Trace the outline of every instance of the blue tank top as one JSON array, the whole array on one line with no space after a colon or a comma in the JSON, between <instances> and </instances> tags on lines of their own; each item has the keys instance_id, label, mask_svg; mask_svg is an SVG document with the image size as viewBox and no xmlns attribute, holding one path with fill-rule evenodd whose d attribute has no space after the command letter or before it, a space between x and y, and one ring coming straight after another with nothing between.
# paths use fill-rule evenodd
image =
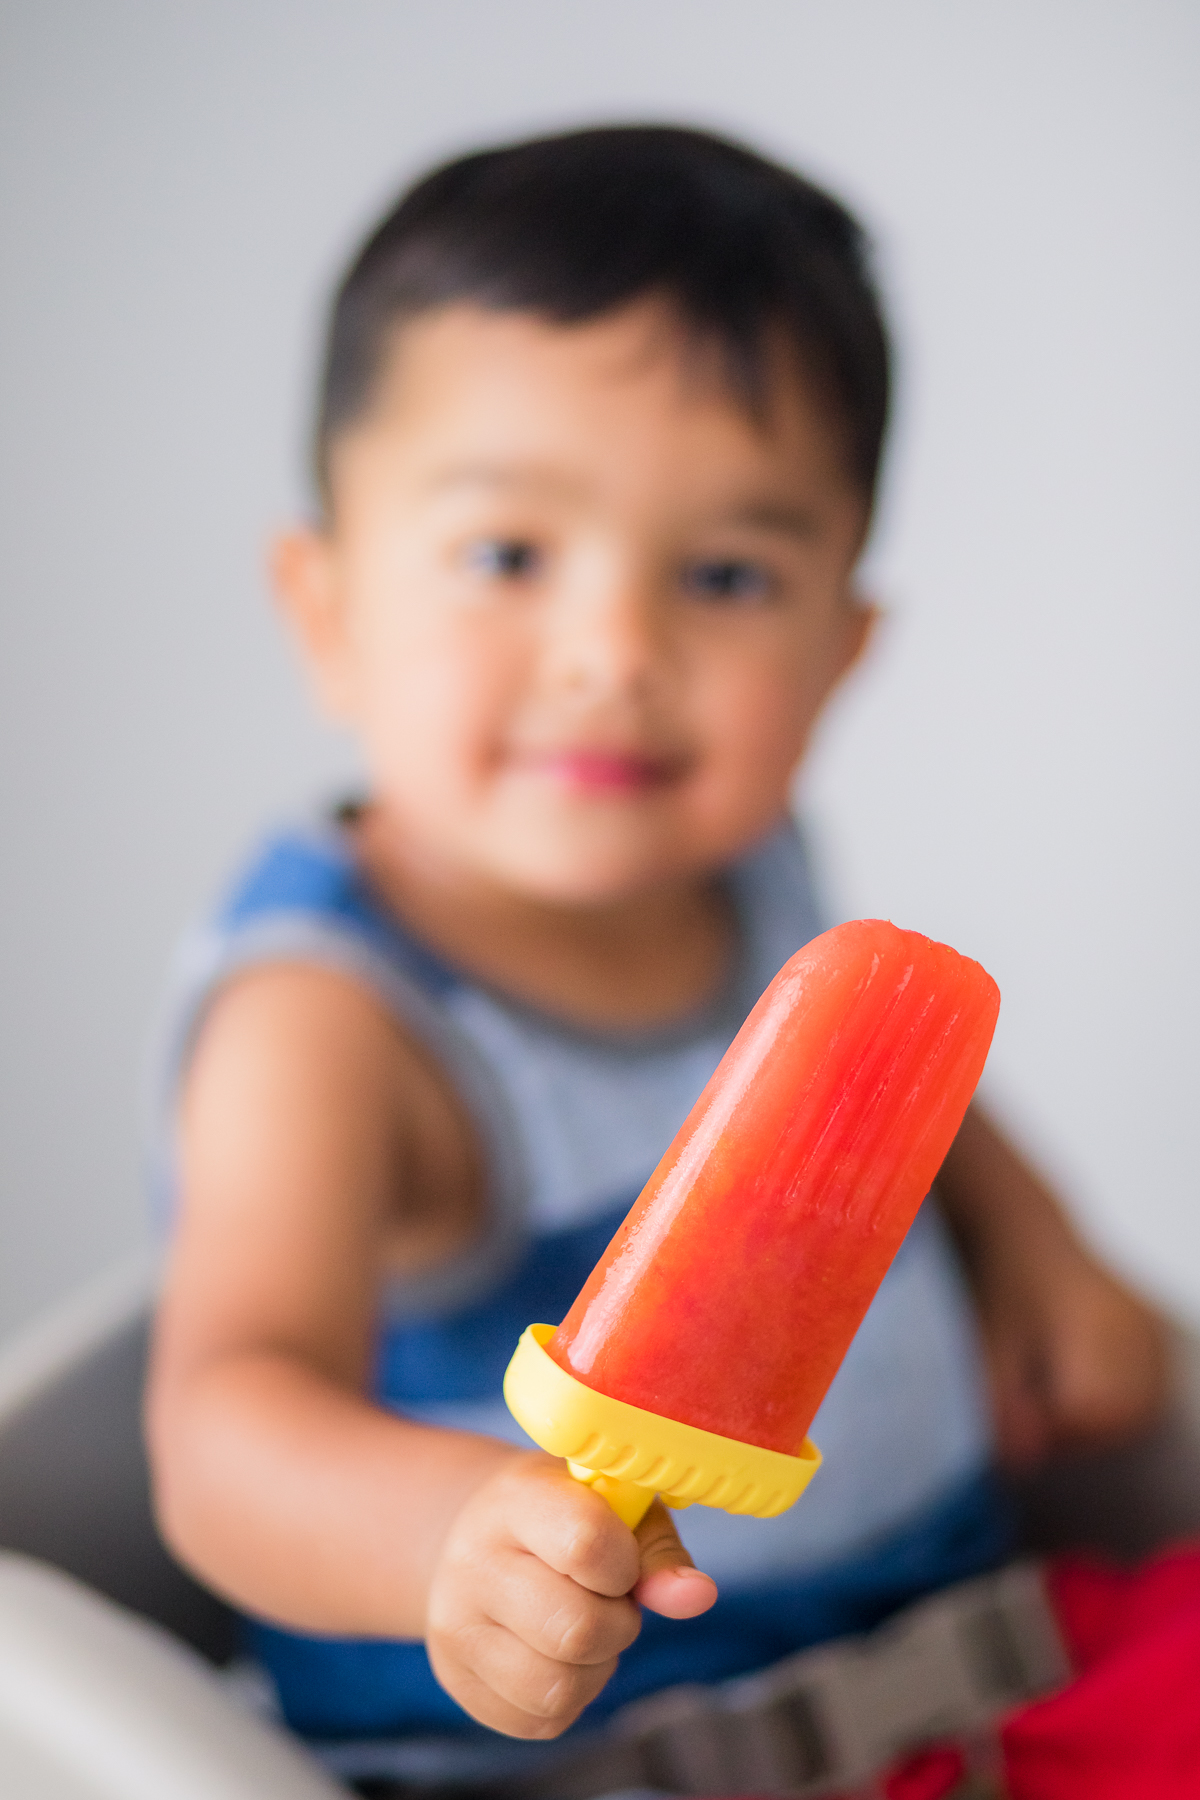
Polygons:
<instances>
[{"instance_id":1,"label":"blue tank top","mask_svg":"<svg viewBox=\"0 0 1200 1800\"><path fill-rule=\"evenodd\" d=\"M483 1149L486 1174L484 1226L469 1248L436 1270L385 1294L379 1319L373 1392L380 1403L412 1418L526 1442L500 1397L504 1368L525 1325L560 1320L760 993L785 960L821 929L801 835L788 821L726 872L739 946L724 989L706 1009L665 1030L627 1032L580 1030L457 973L381 906L356 865L348 832L330 821L275 836L250 863L212 923L191 938L180 954L157 1177L164 1218L172 1210L174 1100L203 1011L218 987L246 968L276 960L315 962L364 983L437 1060L467 1109ZM589 1715L670 1683L741 1673L823 1637L863 1627L916 1593L987 1567L1005 1550L1008 1534L988 1471L989 1449L978 1346L961 1278L934 1208L925 1206L889 1272L811 1429L826 1461L802 1502L777 1520L755 1521L696 1506L676 1518L694 1560L717 1580L722 1596L710 1615L684 1625L647 1617L641 1636ZM467 1718L434 1681L421 1644L310 1638L257 1625L254 1644L274 1675L286 1715L296 1727L325 1738L467 1728Z\"/></svg>"}]
</instances>

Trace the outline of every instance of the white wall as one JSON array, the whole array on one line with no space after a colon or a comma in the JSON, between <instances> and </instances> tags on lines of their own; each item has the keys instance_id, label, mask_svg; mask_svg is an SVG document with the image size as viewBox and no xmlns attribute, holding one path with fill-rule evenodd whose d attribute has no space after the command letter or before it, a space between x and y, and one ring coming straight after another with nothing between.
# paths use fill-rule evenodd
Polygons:
<instances>
[{"instance_id":1,"label":"white wall","mask_svg":"<svg viewBox=\"0 0 1200 1800\"><path fill-rule=\"evenodd\" d=\"M357 233L395 187L433 157L509 133L597 118L676 117L727 126L796 161L845 192L878 234L904 362L895 456L870 578L893 616L874 659L826 733L808 786L840 902L945 936L992 967L1006 996L989 1088L1063 1181L1088 1228L1150 1288L1200 1320L1200 1217L1194 1198L1197 959L1195 834L1198 436L1197 71L1200 11L1180 0L607 0L9 0L0 6L0 344L3 884L0 888L0 1329L13 1325L141 1235L137 1095L148 1026L170 943L260 820L335 781L347 753L310 722L263 597L263 537L299 500L308 372L323 290Z\"/></svg>"}]
</instances>

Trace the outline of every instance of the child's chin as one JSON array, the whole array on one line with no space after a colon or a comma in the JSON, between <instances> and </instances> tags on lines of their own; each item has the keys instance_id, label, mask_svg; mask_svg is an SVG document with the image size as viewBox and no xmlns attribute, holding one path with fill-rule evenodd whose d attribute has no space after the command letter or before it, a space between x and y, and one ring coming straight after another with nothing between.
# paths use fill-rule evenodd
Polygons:
<instances>
[{"instance_id":1,"label":"child's chin","mask_svg":"<svg viewBox=\"0 0 1200 1800\"><path fill-rule=\"evenodd\" d=\"M674 861L660 844L565 846L560 842L541 847L524 843L521 854L514 856L510 847L500 853L500 874L507 884L535 901L570 906L596 906L628 898L688 872L674 867Z\"/></svg>"}]
</instances>

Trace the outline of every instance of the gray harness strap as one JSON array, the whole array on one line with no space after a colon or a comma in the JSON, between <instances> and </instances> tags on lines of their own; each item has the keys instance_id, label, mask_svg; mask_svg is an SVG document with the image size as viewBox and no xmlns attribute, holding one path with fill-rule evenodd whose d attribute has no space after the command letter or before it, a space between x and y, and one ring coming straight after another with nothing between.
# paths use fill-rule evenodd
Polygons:
<instances>
[{"instance_id":1,"label":"gray harness strap","mask_svg":"<svg viewBox=\"0 0 1200 1800\"><path fill-rule=\"evenodd\" d=\"M910 1607L869 1634L804 1651L753 1675L716 1685L676 1688L621 1709L604 1735L532 1776L473 1789L496 1800L583 1800L622 1788L653 1788L681 1794L786 1793L814 1800L866 1782L897 1756L939 1739L975 1737L1007 1709L1045 1694L1070 1679L1070 1665L1048 1603L1039 1564L1026 1561L956 1586Z\"/></svg>"}]
</instances>

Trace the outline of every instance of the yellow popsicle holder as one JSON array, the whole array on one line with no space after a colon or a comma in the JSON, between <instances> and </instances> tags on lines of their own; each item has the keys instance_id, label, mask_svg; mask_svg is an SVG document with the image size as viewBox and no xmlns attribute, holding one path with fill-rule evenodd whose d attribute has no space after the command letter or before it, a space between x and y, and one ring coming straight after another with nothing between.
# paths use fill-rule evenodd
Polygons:
<instances>
[{"instance_id":1,"label":"yellow popsicle holder","mask_svg":"<svg viewBox=\"0 0 1200 1800\"><path fill-rule=\"evenodd\" d=\"M599 1493L626 1524L635 1528L658 1493L669 1506L684 1507L694 1502L760 1518L774 1517L789 1508L803 1492L822 1461L820 1453L807 1438L796 1456L769 1450L684 1424L596 1392L562 1369L543 1348L554 1334L554 1326L534 1323L523 1332L504 1379L504 1397L515 1419L543 1451L566 1458L571 1475Z\"/></svg>"}]
</instances>

